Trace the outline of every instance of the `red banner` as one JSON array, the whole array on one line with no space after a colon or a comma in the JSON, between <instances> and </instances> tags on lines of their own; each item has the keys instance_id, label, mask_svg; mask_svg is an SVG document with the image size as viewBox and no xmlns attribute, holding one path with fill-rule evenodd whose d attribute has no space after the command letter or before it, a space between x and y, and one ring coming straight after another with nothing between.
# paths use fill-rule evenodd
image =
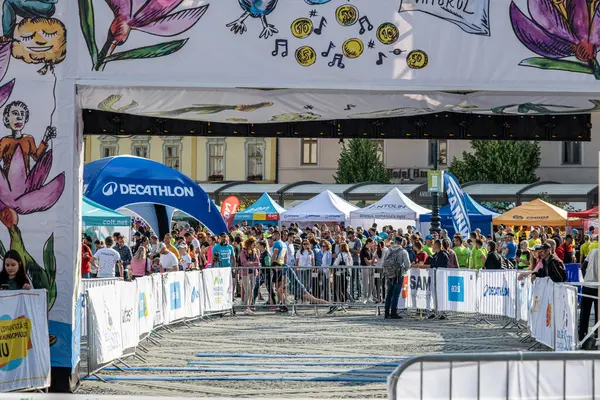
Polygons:
<instances>
[{"instance_id":1,"label":"red banner","mask_svg":"<svg viewBox=\"0 0 600 400\"><path fill-rule=\"evenodd\" d=\"M240 200L235 196L230 196L223 201L221 209L221 213L229 229L232 225L234 217L240 205Z\"/></svg>"}]
</instances>

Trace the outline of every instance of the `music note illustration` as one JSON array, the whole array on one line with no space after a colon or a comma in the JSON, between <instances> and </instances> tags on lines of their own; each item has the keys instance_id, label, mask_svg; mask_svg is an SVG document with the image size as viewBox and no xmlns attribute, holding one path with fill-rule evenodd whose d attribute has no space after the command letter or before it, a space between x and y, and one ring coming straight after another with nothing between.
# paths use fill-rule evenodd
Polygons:
<instances>
[{"instance_id":1,"label":"music note illustration","mask_svg":"<svg viewBox=\"0 0 600 400\"><path fill-rule=\"evenodd\" d=\"M322 17L320 21L320 23L318 27L314 29L314 33L317 35L321 35L323 27L326 27L327 25L327 21L325 17Z\"/></svg>"},{"instance_id":2,"label":"music note illustration","mask_svg":"<svg viewBox=\"0 0 600 400\"><path fill-rule=\"evenodd\" d=\"M284 50L280 53L282 57L287 57L288 55L288 40L286 39L276 39L275 44L275 49L272 53L272 56L277 56L279 53L279 49L280 47Z\"/></svg>"},{"instance_id":3,"label":"music note illustration","mask_svg":"<svg viewBox=\"0 0 600 400\"><path fill-rule=\"evenodd\" d=\"M403 50L399 49L394 49L394 50L389 52L389 53L393 53L394 55L398 55L397 56L402 54L403 52Z\"/></svg>"},{"instance_id":4,"label":"music note illustration","mask_svg":"<svg viewBox=\"0 0 600 400\"><path fill-rule=\"evenodd\" d=\"M338 68L343 69L345 68L345 65L343 63L343 54L336 53L334 56L333 60L328 63L328 66L331 67L335 66L337 62L337 64Z\"/></svg>"},{"instance_id":5,"label":"music note illustration","mask_svg":"<svg viewBox=\"0 0 600 400\"><path fill-rule=\"evenodd\" d=\"M323 57L328 57L330 53L331 50L336 47L334 43L332 42L330 42L328 49L328 50L321 53Z\"/></svg>"},{"instance_id":6,"label":"music note illustration","mask_svg":"<svg viewBox=\"0 0 600 400\"><path fill-rule=\"evenodd\" d=\"M359 34L363 35L366 31L368 28L368 31L372 31L374 28L374 27L370 22L367 16L364 16L359 19L360 26L361 24L361 29L359 30ZM367 29L365 29L365 24L367 25Z\"/></svg>"},{"instance_id":7,"label":"music note illustration","mask_svg":"<svg viewBox=\"0 0 600 400\"><path fill-rule=\"evenodd\" d=\"M378 54L378 60L376 62L377 65L382 65L383 63L383 58L387 58L387 57L384 53L380 52Z\"/></svg>"}]
</instances>

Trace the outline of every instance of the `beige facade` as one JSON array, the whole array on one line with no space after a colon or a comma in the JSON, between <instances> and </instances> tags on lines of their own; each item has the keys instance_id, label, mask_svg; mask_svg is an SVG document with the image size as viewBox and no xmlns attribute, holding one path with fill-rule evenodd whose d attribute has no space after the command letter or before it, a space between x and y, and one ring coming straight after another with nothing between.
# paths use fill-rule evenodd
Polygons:
<instances>
[{"instance_id":1,"label":"beige facade","mask_svg":"<svg viewBox=\"0 0 600 400\"><path fill-rule=\"evenodd\" d=\"M598 183L598 153L600 149L600 115L593 114L592 121L594 128L591 142L541 142L541 164L537 171L538 177L543 181L554 181L560 183ZM288 138L279 140L279 183L289 183L300 181L315 181L321 183L333 183L341 146L337 139L313 139ZM426 171L432 167L431 152L432 140L402 140L379 140L381 153L387 168L392 171L392 183L400 183L404 181L426 182ZM461 158L463 151L471 151L469 141L447 140L440 140L441 169L449 165L454 157Z\"/></svg>"},{"instance_id":2,"label":"beige facade","mask_svg":"<svg viewBox=\"0 0 600 400\"><path fill-rule=\"evenodd\" d=\"M276 177L276 139L266 138L227 138L139 136L125 137L93 135L85 137L85 163L105 157L119 155L135 155L151 159L179 170L197 182L203 182L219 180L234 181L244 181L250 179L255 181L274 182Z\"/></svg>"}]
</instances>

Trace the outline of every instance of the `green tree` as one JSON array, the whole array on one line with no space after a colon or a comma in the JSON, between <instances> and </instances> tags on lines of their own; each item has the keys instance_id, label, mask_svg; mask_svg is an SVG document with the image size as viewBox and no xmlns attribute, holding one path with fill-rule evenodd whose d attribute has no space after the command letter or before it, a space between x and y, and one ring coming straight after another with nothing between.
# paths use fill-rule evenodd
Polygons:
<instances>
[{"instance_id":1,"label":"green tree","mask_svg":"<svg viewBox=\"0 0 600 400\"><path fill-rule=\"evenodd\" d=\"M384 183L390 183L390 174L386 169L383 161L378 154L378 146L376 140L364 139L352 139L348 141L348 145L343 144L339 159L337 172L334 176L336 183L341 184L351 184L370 181Z\"/></svg>"},{"instance_id":2,"label":"green tree","mask_svg":"<svg viewBox=\"0 0 600 400\"><path fill-rule=\"evenodd\" d=\"M462 159L453 158L449 171L456 176L461 183L476 181L483 181L501 184L529 184L540 180L535 173L541 162L541 150L538 142L522 141L470 141L473 152L463 152Z\"/></svg>"}]
</instances>

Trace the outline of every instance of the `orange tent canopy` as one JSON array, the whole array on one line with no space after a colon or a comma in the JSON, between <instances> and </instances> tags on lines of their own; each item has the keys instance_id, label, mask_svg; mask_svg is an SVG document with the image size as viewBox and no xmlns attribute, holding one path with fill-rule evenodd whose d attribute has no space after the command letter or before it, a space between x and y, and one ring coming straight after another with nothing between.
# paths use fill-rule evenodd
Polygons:
<instances>
[{"instance_id":1,"label":"orange tent canopy","mask_svg":"<svg viewBox=\"0 0 600 400\"><path fill-rule=\"evenodd\" d=\"M530 202L514 208L503 214L493 219L493 225L535 225L558 226L566 226L568 213L564 210L540 199L537 199Z\"/></svg>"}]
</instances>

